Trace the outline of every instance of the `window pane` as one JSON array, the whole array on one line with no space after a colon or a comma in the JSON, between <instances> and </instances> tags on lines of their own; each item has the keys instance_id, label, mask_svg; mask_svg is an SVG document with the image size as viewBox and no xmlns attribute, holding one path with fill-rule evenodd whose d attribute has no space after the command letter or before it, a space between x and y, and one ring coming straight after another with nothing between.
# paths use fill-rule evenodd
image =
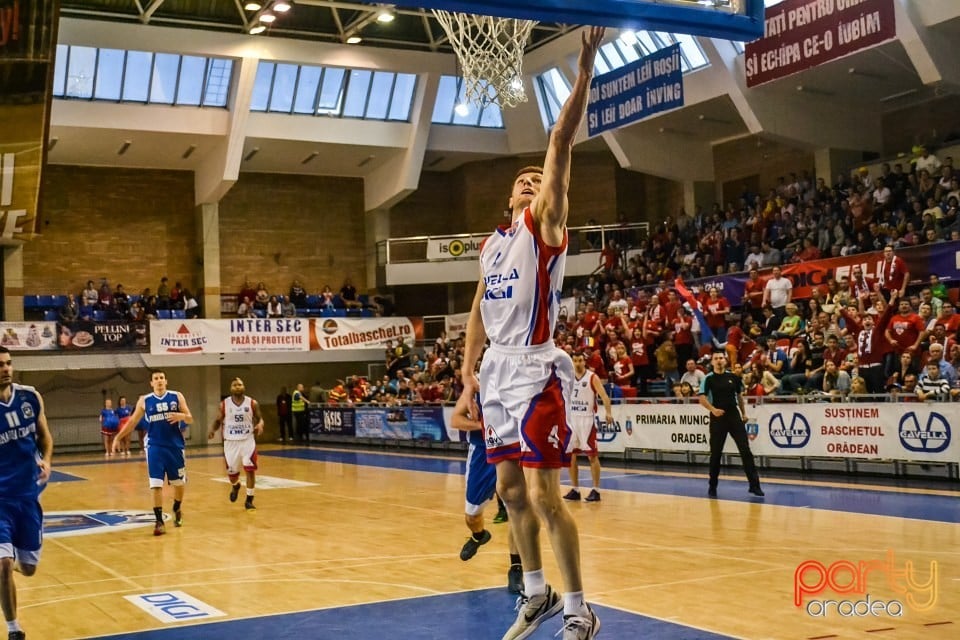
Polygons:
<instances>
[{"instance_id":1,"label":"window pane","mask_svg":"<svg viewBox=\"0 0 960 640\"><path fill-rule=\"evenodd\" d=\"M207 58L192 56L183 56L181 62L179 84L176 100L177 105L187 105L200 106L204 77L207 65Z\"/></svg>"},{"instance_id":2,"label":"window pane","mask_svg":"<svg viewBox=\"0 0 960 640\"><path fill-rule=\"evenodd\" d=\"M393 92L393 97L387 118L390 120L409 121L410 113L416 82L417 76L413 74L401 74L396 74L396 81Z\"/></svg>"},{"instance_id":3,"label":"window pane","mask_svg":"<svg viewBox=\"0 0 960 640\"><path fill-rule=\"evenodd\" d=\"M66 96L70 97L87 98L92 98L97 49L90 47L73 46L71 48L66 87Z\"/></svg>"},{"instance_id":4,"label":"window pane","mask_svg":"<svg viewBox=\"0 0 960 640\"><path fill-rule=\"evenodd\" d=\"M119 100L121 96L121 83L123 74L124 50L100 49L98 58L96 83L94 97L98 99L111 100Z\"/></svg>"},{"instance_id":5,"label":"window pane","mask_svg":"<svg viewBox=\"0 0 960 640\"><path fill-rule=\"evenodd\" d=\"M123 100L130 101L146 102L148 98L148 93L153 54L139 51L128 51L127 56L123 90Z\"/></svg>"},{"instance_id":6,"label":"window pane","mask_svg":"<svg viewBox=\"0 0 960 640\"><path fill-rule=\"evenodd\" d=\"M676 39L680 44L683 52L693 68L699 68L707 65L708 61L705 56L696 39L689 35L685 34L675 34Z\"/></svg>"},{"instance_id":7,"label":"window pane","mask_svg":"<svg viewBox=\"0 0 960 640\"><path fill-rule=\"evenodd\" d=\"M595 75L601 75L608 72L614 68L609 63L606 58L605 52L601 48L598 53L595 59Z\"/></svg>"},{"instance_id":8,"label":"window pane","mask_svg":"<svg viewBox=\"0 0 960 640\"><path fill-rule=\"evenodd\" d=\"M387 111L390 102L395 75L394 73L382 72L375 72L373 76L367 109L364 117L370 119L386 119Z\"/></svg>"},{"instance_id":9,"label":"window pane","mask_svg":"<svg viewBox=\"0 0 960 640\"><path fill-rule=\"evenodd\" d=\"M233 61L225 59L211 59L208 61L209 69L207 74L205 94L203 101L203 106L216 106L221 107L226 106L228 93L231 79Z\"/></svg>"},{"instance_id":10,"label":"window pane","mask_svg":"<svg viewBox=\"0 0 960 640\"><path fill-rule=\"evenodd\" d=\"M622 67L624 63L622 55L613 42L609 42L601 47L601 51L613 70Z\"/></svg>"},{"instance_id":11,"label":"window pane","mask_svg":"<svg viewBox=\"0 0 960 640\"><path fill-rule=\"evenodd\" d=\"M346 97L344 102L343 115L347 117L362 117L365 111L367 97L369 94L370 83L373 75L372 72L364 70L351 70Z\"/></svg>"},{"instance_id":12,"label":"window pane","mask_svg":"<svg viewBox=\"0 0 960 640\"><path fill-rule=\"evenodd\" d=\"M263 61L259 62L251 100L251 111L266 111L269 100L272 80L275 64Z\"/></svg>"},{"instance_id":13,"label":"window pane","mask_svg":"<svg viewBox=\"0 0 960 640\"><path fill-rule=\"evenodd\" d=\"M290 64L277 64L274 76L273 86L269 108L270 112L283 112L288 113L291 111L293 103L293 95L296 84L298 66Z\"/></svg>"},{"instance_id":14,"label":"window pane","mask_svg":"<svg viewBox=\"0 0 960 640\"><path fill-rule=\"evenodd\" d=\"M635 47L626 45L619 39L613 42L626 63L634 62L640 58L639 54Z\"/></svg>"},{"instance_id":15,"label":"window pane","mask_svg":"<svg viewBox=\"0 0 960 640\"><path fill-rule=\"evenodd\" d=\"M319 101L317 110L318 114L336 114L340 113L343 88L346 76L346 70L337 68L326 68L324 71Z\"/></svg>"},{"instance_id":16,"label":"window pane","mask_svg":"<svg viewBox=\"0 0 960 640\"><path fill-rule=\"evenodd\" d=\"M458 88L457 86L458 78L454 76L441 76L440 80L432 118L432 122L437 123L449 124L452 120L453 114Z\"/></svg>"},{"instance_id":17,"label":"window pane","mask_svg":"<svg viewBox=\"0 0 960 640\"><path fill-rule=\"evenodd\" d=\"M57 45L55 59L55 70L53 86L53 96L64 96L68 52L69 48L65 45Z\"/></svg>"},{"instance_id":18,"label":"window pane","mask_svg":"<svg viewBox=\"0 0 960 640\"><path fill-rule=\"evenodd\" d=\"M654 41L649 32L645 31L637 31L636 36L645 54L645 55L653 52L659 50L658 44Z\"/></svg>"},{"instance_id":19,"label":"window pane","mask_svg":"<svg viewBox=\"0 0 960 640\"><path fill-rule=\"evenodd\" d=\"M503 128L502 111L496 104L487 104L484 108L481 114L479 126L491 128Z\"/></svg>"},{"instance_id":20,"label":"window pane","mask_svg":"<svg viewBox=\"0 0 960 640\"><path fill-rule=\"evenodd\" d=\"M149 101L153 103L173 104L176 92L178 70L180 56L171 54L156 53L154 59L153 74Z\"/></svg>"},{"instance_id":21,"label":"window pane","mask_svg":"<svg viewBox=\"0 0 960 640\"><path fill-rule=\"evenodd\" d=\"M308 66L303 66L300 71L300 75L297 87L296 98L293 110L296 113L307 114L314 114L317 91L323 70L322 67Z\"/></svg>"}]
</instances>

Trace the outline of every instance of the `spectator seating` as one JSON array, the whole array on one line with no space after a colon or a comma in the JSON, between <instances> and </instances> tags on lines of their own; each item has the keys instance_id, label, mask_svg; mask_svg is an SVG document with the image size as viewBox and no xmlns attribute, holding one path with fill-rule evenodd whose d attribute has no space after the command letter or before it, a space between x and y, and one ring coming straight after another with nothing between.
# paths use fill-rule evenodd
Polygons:
<instances>
[{"instance_id":1,"label":"spectator seating","mask_svg":"<svg viewBox=\"0 0 960 640\"><path fill-rule=\"evenodd\" d=\"M59 315L57 311L52 309L47 309L43 311L43 321L56 321L59 319Z\"/></svg>"},{"instance_id":2,"label":"spectator seating","mask_svg":"<svg viewBox=\"0 0 960 640\"><path fill-rule=\"evenodd\" d=\"M156 312L157 319L171 319L172 315L171 311L167 309L158 309Z\"/></svg>"},{"instance_id":3,"label":"spectator seating","mask_svg":"<svg viewBox=\"0 0 960 640\"><path fill-rule=\"evenodd\" d=\"M186 315L185 310L179 309L173 309L175 310L170 310L170 314L172 319L186 319Z\"/></svg>"}]
</instances>

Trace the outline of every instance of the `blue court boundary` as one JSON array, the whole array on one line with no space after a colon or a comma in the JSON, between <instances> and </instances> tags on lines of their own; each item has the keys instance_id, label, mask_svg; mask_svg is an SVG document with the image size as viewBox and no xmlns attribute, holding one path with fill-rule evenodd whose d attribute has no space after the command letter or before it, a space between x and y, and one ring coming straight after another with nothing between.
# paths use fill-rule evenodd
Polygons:
<instances>
[{"instance_id":1,"label":"blue court boundary","mask_svg":"<svg viewBox=\"0 0 960 640\"><path fill-rule=\"evenodd\" d=\"M898 491L887 489L860 489L847 487L817 486L802 483L768 482L763 485L765 498L755 498L747 492L747 481L721 479L718 490L720 501L750 502L798 508L805 508L951 523L960 523L960 497ZM364 452L297 448L287 450L259 452L262 457L276 457L433 473L463 475L466 461L398 454L394 455ZM708 499L706 476L690 477L618 469L603 471L601 489ZM589 481L589 468L581 472L581 478Z\"/></svg>"},{"instance_id":2,"label":"blue court boundary","mask_svg":"<svg viewBox=\"0 0 960 640\"><path fill-rule=\"evenodd\" d=\"M112 640L228 640L234 638L269 638L273 640L301 640L307 638L366 640L382 640L386 638L402 638L406 640L499 640L514 618L514 598L504 587L306 611L126 633L99 637ZM601 621L601 636L609 639L652 638L659 640L726 640L731 637L675 623L600 605L592 605ZM562 623L559 615L544 623L530 638L534 640L554 639Z\"/></svg>"}]
</instances>

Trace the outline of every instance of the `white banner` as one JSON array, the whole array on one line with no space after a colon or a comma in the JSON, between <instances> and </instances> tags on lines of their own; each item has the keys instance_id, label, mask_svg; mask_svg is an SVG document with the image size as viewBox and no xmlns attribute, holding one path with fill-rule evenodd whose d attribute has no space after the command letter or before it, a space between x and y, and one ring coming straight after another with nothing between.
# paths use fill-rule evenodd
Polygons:
<instances>
[{"instance_id":1,"label":"white banner","mask_svg":"<svg viewBox=\"0 0 960 640\"><path fill-rule=\"evenodd\" d=\"M560 298L558 314L560 315L564 315L569 319L575 318L577 309L576 298L574 297L569 297L565 298Z\"/></svg>"},{"instance_id":2,"label":"white banner","mask_svg":"<svg viewBox=\"0 0 960 640\"><path fill-rule=\"evenodd\" d=\"M960 403L843 403L771 404L748 407L748 435L754 455L767 456L827 457L956 462L960 457L960 448L953 439L951 425L960 423ZM699 404L664 404L614 404L615 426L601 425L598 431L598 446L602 452L619 453L628 448L659 450L709 452L709 415ZM732 439L728 437L724 449L728 454L737 452Z\"/></svg>"},{"instance_id":3,"label":"white banner","mask_svg":"<svg viewBox=\"0 0 960 640\"><path fill-rule=\"evenodd\" d=\"M414 326L410 319L405 317L386 317L384 318L336 318L316 319L314 326L314 341L312 348L322 350L371 349L383 349L387 340L396 340L402 338L410 345L416 338Z\"/></svg>"},{"instance_id":4,"label":"white banner","mask_svg":"<svg viewBox=\"0 0 960 640\"><path fill-rule=\"evenodd\" d=\"M819 403L798 405L762 404L750 413L760 428L754 451L763 455L778 455L956 462L960 457L960 449L952 439L951 424L960 424L960 405L951 403L864 403L850 404Z\"/></svg>"},{"instance_id":5,"label":"white banner","mask_svg":"<svg viewBox=\"0 0 960 640\"><path fill-rule=\"evenodd\" d=\"M239 318L226 320L160 320L150 322L151 355L174 355L210 353L270 352L310 351L310 322L304 318L258 319Z\"/></svg>"},{"instance_id":6,"label":"white banner","mask_svg":"<svg viewBox=\"0 0 960 640\"><path fill-rule=\"evenodd\" d=\"M57 326L55 322L2 322L0 326L0 345L4 346L13 351L53 350L57 348Z\"/></svg>"},{"instance_id":7,"label":"white banner","mask_svg":"<svg viewBox=\"0 0 960 640\"><path fill-rule=\"evenodd\" d=\"M460 333L465 332L470 313L453 314L445 316L445 330L449 341L459 337Z\"/></svg>"},{"instance_id":8,"label":"white banner","mask_svg":"<svg viewBox=\"0 0 960 640\"><path fill-rule=\"evenodd\" d=\"M490 234L481 234L479 235L466 235L453 237L429 238L427 246L427 260L478 259L483 242Z\"/></svg>"}]
</instances>

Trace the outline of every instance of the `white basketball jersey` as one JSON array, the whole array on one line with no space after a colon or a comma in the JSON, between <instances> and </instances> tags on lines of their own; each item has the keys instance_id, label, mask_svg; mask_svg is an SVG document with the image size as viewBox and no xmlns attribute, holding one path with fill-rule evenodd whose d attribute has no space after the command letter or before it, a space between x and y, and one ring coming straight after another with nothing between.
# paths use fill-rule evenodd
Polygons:
<instances>
[{"instance_id":1,"label":"white basketball jersey","mask_svg":"<svg viewBox=\"0 0 960 640\"><path fill-rule=\"evenodd\" d=\"M562 247L548 247L540 237L529 206L511 226L498 228L484 243L480 256L481 271L485 286L485 292L480 306L485 332L493 344L511 347L539 345L551 341L558 313L567 251L567 235L565 230Z\"/></svg>"},{"instance_id":2,"label":"white basketball jersey","mask_svg":"<svg viewBox=\"0 0 960 640\"><path fill-rule=\"evenodd\" d=\"M243 402L237 406L231 396L222 401L224 409L223 440L244 440L253 436L254 422L252 406L252 399L244 395Z\"/></svg>"},{"instance_id":3,"label":"white basketball jersey","mask_svg":"<svg viewBox=\"0 0 960 640\"><path fill-rule=\"evenodd\" d=\"M582 377L574 379L572 392L570 398L570 412L573 417L593 416L595 412L597 395L593 385L593 379L595 375L592 371L587 370Z\"/></svg>"}]
</instances>

